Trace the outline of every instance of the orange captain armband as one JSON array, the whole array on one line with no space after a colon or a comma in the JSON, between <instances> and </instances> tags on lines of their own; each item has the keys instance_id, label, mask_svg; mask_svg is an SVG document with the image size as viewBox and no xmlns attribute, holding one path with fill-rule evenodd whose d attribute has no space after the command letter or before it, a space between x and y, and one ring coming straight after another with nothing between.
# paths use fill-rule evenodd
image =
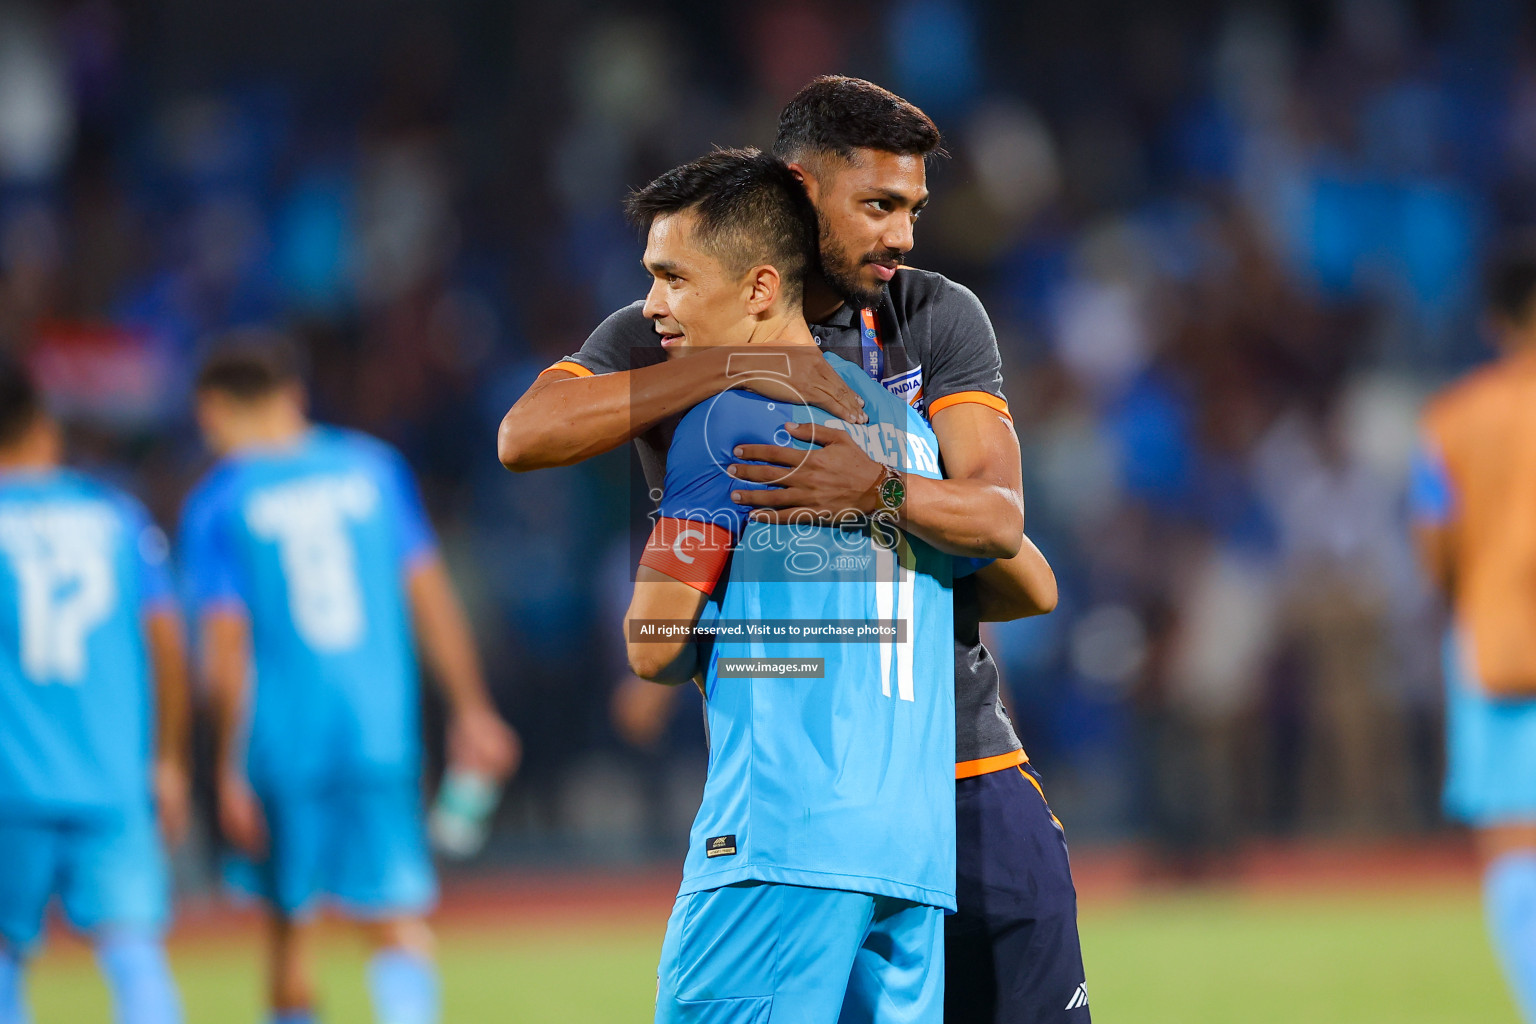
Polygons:
<instances>
[{"instance_id":1,"label":"orange captain armband","mask_svg":"<svg viewBox=\"0 0 1536 1024\"><path fill-rule=\"evenodd\" d=\"M661 517L658 521L646 545L640 564L707 594L711 594L728 563L734 542L732 531L710 522Z\"/></svg>"}]
</instances>

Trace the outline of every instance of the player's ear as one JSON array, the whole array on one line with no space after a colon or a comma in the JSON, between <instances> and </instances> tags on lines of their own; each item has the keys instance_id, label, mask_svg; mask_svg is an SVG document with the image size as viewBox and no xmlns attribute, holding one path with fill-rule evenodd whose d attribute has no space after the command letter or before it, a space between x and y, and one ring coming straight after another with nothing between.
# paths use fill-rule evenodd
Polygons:
<instances>
[{"instance_id":1,"label":"player's ear","mask_svg":"<svg viewBox=\"0 0 1536 1024\"><path fill-rule=\"evenodd\" d=\"M790 162L786 166L795 177L804 186L813 206L816 202L819 190L819 183L814 172L805 165L797 162Z\"/></svg>"},{"instance_id":2,"label":"player's ear","mask_svg":"<svg viewBox=\"0 0 1536 1024\"><path fill-rule=\"evenodd\" d=\"M761 265L751 269L747 274L746 283L748 288L747 305L749 313L755 316L764 314L773 307L779 296L782 282L777 269L770 265Z\"/></svg>"}]
</instances>

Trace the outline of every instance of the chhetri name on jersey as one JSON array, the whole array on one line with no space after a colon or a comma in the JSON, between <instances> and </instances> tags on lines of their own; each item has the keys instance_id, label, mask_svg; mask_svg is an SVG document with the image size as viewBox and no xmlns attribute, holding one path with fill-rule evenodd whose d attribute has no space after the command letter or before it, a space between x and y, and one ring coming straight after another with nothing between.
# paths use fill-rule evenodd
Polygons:
<instances>
[{"instance_id":1,"label":"chhetri name on jersey","mask_svg":"<svg viewBox=\"0 0 1536 1024\"><path fill-rule=\"evenodd\" d=\"M846 431L872 460L899 470L939 475L939 463L936 449L926 438L904 431L897 425L885 422L872 422L865 424L851 424L837 418L829 418L820 424Z\"/></svg>"}]
</instances>

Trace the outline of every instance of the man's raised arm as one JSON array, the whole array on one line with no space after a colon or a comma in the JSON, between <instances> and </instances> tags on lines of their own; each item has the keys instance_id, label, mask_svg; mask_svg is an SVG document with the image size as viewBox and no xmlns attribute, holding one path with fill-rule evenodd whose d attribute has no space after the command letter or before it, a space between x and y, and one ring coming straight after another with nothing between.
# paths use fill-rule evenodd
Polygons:
<instances>
[{"instance_id":1,"label":"man's raised arm","mask_svg":"<svg viewBox=\"0 0 1536 1024\"><path fill-rule=\"evenodd\" d=\"M933 424L947 478L937 480L907 475L906 529L940 548L965 555L1012 559L1023 544L1024 518L1020 448L1008 415L983 405L968 403L947 407L934 415Z\"/></svg>"},{"instance_id":2,"label":"man's raised arm","mask_svg":"<svg viewBox=\"0 0 1536 1024\"><path fill-rule=\"evenodd\" d=\"M861 400L835 372L817 350L792 346L781 350L788 358L789 376L781 380L757 375L739 382L729 374L729 350L712 349L632 370L596 373L573 361L563 361L542 374L503 417L498 434L498 455L504 467L519 472L574 464L619 446L665 420L737 384L777 401L796 402L803 400L851 422L865 422Z\"/></svg>"},{"instance_id":3,"label":"man's raised arm","mask_svg":"<svg viewBox=\"0 0 1536 1024\"><path fill-rule=\"evenodd\" d=\"M1007 415L983 404L965 403L943 408L932 420L947 478L935 479L905 474L906 499L902 512L902 528L947 553L963 556L1010 559L1019 552L1023 538L1023 505L1019 444ZM883 470L843 431L787 422L782 429L793 438L820 446L807 454L761 443L739 446L731 473L739 480L761 484L783 482L771 489L742 492L737 501L759 507L753 517L788 523L795 514L806 509L827 520L850 510L866 513L876 511Z\"/></svg>"},{"instance_id":4,"label":"man's raised arm","mask_svg":"<svg viewBox=\"0 0 1536 1024\"><path fill-rule=\"evenodd\" d=\"M1021 549L1024 518L1019 444L1001 389L1001 361L993 329L982 305L973 292L946 281L929 302L941 331L926 359L926 407L939 444L945 479L937 480L907 474L902 528L948 553L962 556L1010 559ZM807 455L747 444L735 456L744 462L767 462L768 466L737 465L734 470L738 480L779 484L776 488L743 495L743 503L759 507L755 517L785 521L803 508L829 519L851 509L867 513L876 509L882 470L846 434L822 432L813 442L823 446ZM809 426L785 426L786 433L800 441L813 441ZM787 477L782 466L795 468Z\"/></svg>"},{"instance_id":5,"label":"man's raised arm","mask_svg":"<svg viewBox=\"0 0 1536 1024\"><path fill-rule=\"evenodd\" d=\"M564 361L541 374L504 416L498 432L498 458L507 469L520 472L575 464L624 444L677 412L681 412L723 389L723 367L714 353L704 353L695 359L679 360L676 366L661 363L624 371L597 374L572 361Z\"/></svg>"},{"instance_id":6,"label":"man's raised arm","mask_svg":"<svg viewBox=\"0 0 1536 1024\"><path fill-rule=\"evenodd\" d=\"M1050 613L1055 609L1058 598L1058 589L1053 570L1033 542L1025 535L1019 553L1010 559L994 561L975 572L980 622L1001 622Z\"/></svg>"}]
</instances>

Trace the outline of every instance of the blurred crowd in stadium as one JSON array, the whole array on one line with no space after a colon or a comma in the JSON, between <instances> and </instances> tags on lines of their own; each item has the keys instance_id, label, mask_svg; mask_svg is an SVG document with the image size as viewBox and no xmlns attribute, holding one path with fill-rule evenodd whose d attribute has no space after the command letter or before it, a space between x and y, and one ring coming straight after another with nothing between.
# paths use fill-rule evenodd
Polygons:
<instances>
[{"instance_id":1,"label":"blurred crowd in stadium","mask_svg":"<svg viewBox=\"0 0 1536 1024\"><path fill-rule=\"evenodd\" d=\"M1479 246L1536 213L1536 64L1516 4L1346 0L1300 4L1020 4L979 0L639 4L395 3L386 19L361 0L265 4L238 14L209 4L0 3L0 343L30 356L71 425L74 457L142 495L167 527L204 459L189 430L188 380L196 352L221 330L254 324L284 326L309 345L316 416L371 431L399 445L421 473L450 560L468 596L499 699L526 741L526 763L504 806L493 857L637 858L681 849L704 771L696 697L653 750L632 750L610 721L607 696L623 673L619 623L647 501L626 452L564 470L512 476L494 458L496 422L539 371L576 348L604 314L644 294L639 241L620 216L625 191L717 144L768 144L779 105L812 75L835 70L876 80L924 107L948 138L910 261L973 287L994 317L1025 462L1026 528L1058 571L1060 610L991 633L1021 736L1075 839L1149 837L1174 854L1214 848L1254 833L1375 834L1434 828L1439 768L1437 608L1410 560L1402 497L1417 408L1429 388L1486 353L1477 320Z\"/></svg>"}]
</instances>

